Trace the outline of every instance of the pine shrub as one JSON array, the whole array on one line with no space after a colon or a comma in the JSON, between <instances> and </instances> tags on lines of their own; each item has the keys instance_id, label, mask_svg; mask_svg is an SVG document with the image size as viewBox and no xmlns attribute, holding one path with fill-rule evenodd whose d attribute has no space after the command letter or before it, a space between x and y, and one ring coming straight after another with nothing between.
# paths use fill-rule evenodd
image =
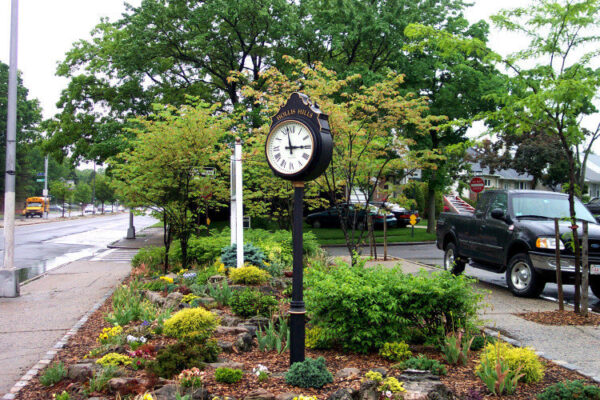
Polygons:
<instances>
[{"instance_id":1,"label":"pine shrub","mask_svg":"<svg viewBox=\"0 0 600 400\"><path fill-rule=\"evenodd\" d=\"M243 284L255 285L262 284L266 283L271 276L270 276L268 272L257 267L253 265L247 265L237 268L231 268L229 271L229 276L234 283Z\"/></svg>"},{"instance_id":2,"label":"pine shrub","mask_svg":"<svg viewBox=\"0 0 600 400\"><path fill-rule=\"evenodd\" d=\"M568 380L563 382L559 382L548 387L541 393L537 395L537 400L569 400L573 399L584 400L600 400L600 388L592 385L586 385L584 381L580 380L570 381Z\"/></svg>"},{"instance_id":3,"label":"pine shrub","mask_svg":"<svg viewBox=\"0 0 600 400\"><path fill-rule=\"evenodd\" d=\"M201 339L206 339L211 336L220 321L217 316L211 312L201 307L192 308L184 309L176 313L168 319L164 321L164 333L168 336L183 339L194 337Z\"/></svg>"},{"instance_id":4,"label":"pine shrub","mask_svg":"<svg viewBox=\"0 0 600 400\"><path fill-rule=\"evenodd\" d=\"M239 382L242 378L243 374L242 370L223 367L216 369L214 374L216 382L227 383L231 384Z\"/></svg>"},{"instance_id":5,"label":"pine shrub","mask_svg":"<svg viewBox=\"0 0 600 400\"><path fill-rule=\"evenodd\" d=\"M322 356L317 359L306 358L304 362L297 362L293 364L285 375L286 383L295 386L303 388L320 388L329 383L333 383L333 377L326 367L325 360Z\"/></svg>"},{"instance_id":6,"label":"pine shrub","mask_svg":"<svg viewBox=\"0 0 600 400\"><path fill-rule=\"evenodd\" d=\"M402 362L398 366L402 369L406 369L427 370L436 375L446 375L447 371L446 367L437 360L430 359L422 354L417 357L412 357Z\"/></svg>"},{"instance_id":7,"label":"pine shrub","mask_svg":"<svg viewBox=\"0 0 600 400\"><path fill-rule=\"evenodd\" d=\"M256 290L247 288L240 291L235 291L232 296L230 303L230 305L232 312L244 318L260 315L270 317L273 312L278 305L277 300L273 296L264 294Z\"/></svg>"},{"instance_id":8,"label":"pine shrub","mask_svg":"<svg viewBox=\"0 0 600 400\"><path fill-rule=\"evenodd\" d=\"M409 348L409 345L404 342L393 342L391 343L386 343L380 348L379 353L383 358L393 361L398 362L405 360L411 357L412 353Z\"/></svg>"},{"instance_id":9,"label":"pine shrub","mask_svg":"<svg viewBox=\"0 0 600 400\"><path fill-rule=\"evenodd\" d=\"M171 379L175 375L188 368L195 367L202 368L205 363L216 362L220 349L215 340L209 340L204 343L200 341L188 342L180 342L166 347L158 351L156 358L148 364L148 369L157 375L167 379Z\"/></svg>"}]
</instances>

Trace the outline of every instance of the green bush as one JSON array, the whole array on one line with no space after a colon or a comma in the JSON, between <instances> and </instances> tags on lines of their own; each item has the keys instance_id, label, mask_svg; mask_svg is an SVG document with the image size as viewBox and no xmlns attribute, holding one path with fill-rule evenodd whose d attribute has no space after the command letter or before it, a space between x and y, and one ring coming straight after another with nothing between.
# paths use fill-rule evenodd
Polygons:
<instances>
[{"instance_id":1,"label":"green bush","mask_svg":"<svg viewBox=\"0 0 600 400\"><path fill-rule=\"evenodd\" d=\"M44 386L52 386L59 382L67 376L67 372L64 363L60 362L52 365L46 368L42 374L39 379L40 383Z\"/></svg>"},{"instance_id":2,"label":"green bush","mask_svg":"<svg viewBox=\"0 0 600 400\"><path fill-rule=\"evenodd\" d=\"M488 336L484 334L480 335L473 336L473 340L470 347L470 350L475 351L482 349L487 343L494 343L496 342L496 338L492 336Z\"/></svg>"},{"instance_id":3,"label":"green bush","mask_svg":"<svg viewBox=\"0 0 600 400\"><path fill-rule=\"evenodd\" d=\"M446 375L447 371L446 367L438 361L430 359L423 355L419 355L418 357L412 357L400 363L399 366L402 369L406 369L427 370L431 372L436 375Z\"/></svg>"},{"instance_id":4,"label":"green bush","mask_svg":"<svg viewBox=\"0 0 600 400\"><path fill-rule=\"evenodd\" d=\"M163 280L157 279L154 280L149 282L144 283L141 287L145 290L156 291L162 291L166 289L167 284L168 283Z\"/></svg>"},{"instance_id":5,"label":"green bush","mask_svg":"<svg viewBox=\"0 0 600 400\"><path fill-rule=\"evenodd\" d=\"M157 247L153 246L151 247L147 247L141 248L133 258L131 262L133 267L137 267L144 263L149 271L161 271L164 264L165 251L165 247Z\"/></svg>"},{"instance_id":6,"label":"green bush","mask_svg":"<svg viewBox=\"0 0 600 400\"><path fill-rule=\"evenodd\" d=\"M201 265L207 265L213 262L220 256L222 248L230 244L230 238L229 234L225 235L219 232L215 232L207 236L192 236L189 240L187 253L189 262ZM170 252L173 262L180 261L182 258L181 247L178 241L174 242Z\"/></svg>"},{"instance_id":7,"label":"green bush","mask_svg":"<svg viewBox=\"0 0 600 400\"><path fill-rule=\"evenodd\" d=\"M286 383L295 386L303 388L320 388L329 383L333 383L333 377L326 367L325 360L322 356L317 359L306 358L304 362L297 362L292 365L285 376Z\"/></svg>"},{"instance_id":8,"label":"green bush","mask_svg":"<svg viewBox=\"0 0 600 400\"><path fill-rule=\"evenodd\" d=\"M227 383L235 383L239 382L242 378L243 374L242 370L221 367L216 369L214 374L216 382Z\"/></svg>"},{"instance_id":9,"label":"green bush","mask_svg":"<svg viewBox=\"0 0 600 400\"><path fill-rule=\"evenodd\" d=\"M169 336L181 339L192 338L206 339L213 333L219 322L218 317L211 312L201 307L183 309L164 321L164 333Z\"/></svg>"},{"instance_id":10,"label":"green bush","mask_svg":"<svg viewBox=\"0 0 600 400\"><path fill-rule=\"evenodd\" d=\"M196 271L197 275L196 278L196 284L201 285L205 285L208 281L209 277L213 276L218 274L218 270L216 265L211 265L206 267L206 268Z\"/></svg>"},{"instance_id":11,"label":"green bush","mask_svg":"<svg viewBox=\"0 0 600 400\"><path fill-rule=\"evenodd\" d=\"M264 267L265 256L263 252L257 247L250 243L244 243L244 264L248 264L253 265L260 268ZM235 268L237 264L237 244L224 247L221 252L221 260L226 268Z\"/></svg>"},{"instance_id":12,"label":"green bush","mask_svg":"<svg viewBox=\"0 0 600 400\"><path fill-rule=\"evenodd\" d=\"M408 344L404 342L393 342L391 343L386 343L381 347L379 351L379 355L388 360L397 362L405 360L411 357L412 353L409 348Z\"/></svg>"},{"instance_id":13,"label":"green bush","mask_svg":"<svg viewBox=\"0 0 600 400\"><path fill-rule=\"evenodd\" d=\"M331 348L331 342L323 338L322 332L323 332L322 328L316 326L306 329L305 338L306 347L312 349L327 349Z\"/></svg>"},{"instance_id":14,"label":"green bush","mask_svg":"<svg viewBox=\"0 0 600 400\"><path fill-rule=\"evenodd\" d=\"M235 314L245 318L258 315L270 317L278 305L278 303L274 296L264 294L254 289L247 288L241 291L235 291L232 296L230 303L231 310Z\"/></svg>"},{"instance_id":15,"label":"green bush","mask_svg":"<svg viewBox=\"0 0 600 400\"><path fill-rule=\"evenodd\" d=\"M247 265L242 267L236 268L231 268L229 271L229 276L231 280L235 283L247 284L252 285L263 284L267 282L270 277L269 273L253 265Z\"/></svg>"},{"instance_id":16,"label":"green bush","mask_svg":"<svg viewBox=\"0 0 600 400\"><path fill-rule=\"evenodd\" d=\"M209 363L216 362L220 349L215 340L209 340L205 342L197 341L190 344L189 342L179 342L159 350L157 354L156 359L148 363L148 369L157 375L164 378L169 379L183 370L194 367L202 368L205 363Z\"/></svg>"},{"instance_id":17,"label":"green bush","mask_svg":"<svg viewBox=\"0 0 600 400\"><path fill-rule=\"evenodd\" d=\"M481 356L481 361L487 360L494 365L496 358L502 359L510 370L515 371L519 368L521 368L519 372L524 375L518 380L525 383L540 382L543 378L545 369L539 358L531 348L525 348L515 347L507 343L502 342L498 342L494 344L488 344ZM477 367L477 371L482 371L482 363Z\"/></svg>"},{"instance_id":18,"label":"green bush","mask_svg":"<svg viewBox=\"0 0 600 400\"><path fill-rule=\"evenodd\" d=\"M568 380L563 382L559 382L548 387L541 393L537 395L537 400L569 400L573 399L584 400L600 400L600 388L592 385L586 385L584 381L580 380L570 381Z\"/></svg>"},{"instance_id":19,"label":"green bush","mask_svg":"<svg viewBox=\"0 0 600 400\"><path fill-rule=\"evenodd\" d=\"M322 328L322 338L333 342L337 341L344 349L360 353L364 353L380 348L386 342L405 340L416 328L429 338L442 338L452 327L446 316L453 315L453 320L466 322L476 319L478 304L482 296L472 287L473 279L463 276L454 276L448 272L442 271L430 274L422 272L417 275L404 274L397 268L389 269L379 266L367 268L340 263L330 268L310 268L307 273L306 307L309 312L313 324Z\"/></svg>"},{"instance_id":20,"label":"green bush","mask_svg":"<svg viewBox=\"0 0 600 400\"><path fill-rule=\"evenodd\" d=\"M104 316L106 321L114 325L124 326L133 321L144 321L142 320L152 321L156 319L160 312L159 308L143 298L142 287L138 281L134 280L128 286L122 285L116 289L112 297L113 311Z\"/></svg>"}]
</instances>

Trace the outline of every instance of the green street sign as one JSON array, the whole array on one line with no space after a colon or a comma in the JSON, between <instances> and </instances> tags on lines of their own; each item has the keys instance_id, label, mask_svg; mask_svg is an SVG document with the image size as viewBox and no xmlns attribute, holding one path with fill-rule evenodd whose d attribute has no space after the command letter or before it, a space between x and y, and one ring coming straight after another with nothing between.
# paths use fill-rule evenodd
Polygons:
<instances>
[{"instance_id":1,"label":"green street sign","mask_svg":"<svg viewBox=\"0 0 600 400\"><path fill-rule=\"evenodd\" d=\"M43 178L39 178L35 181L39 182L43 182L46 180Z\"/></svg>"}]
</instances>

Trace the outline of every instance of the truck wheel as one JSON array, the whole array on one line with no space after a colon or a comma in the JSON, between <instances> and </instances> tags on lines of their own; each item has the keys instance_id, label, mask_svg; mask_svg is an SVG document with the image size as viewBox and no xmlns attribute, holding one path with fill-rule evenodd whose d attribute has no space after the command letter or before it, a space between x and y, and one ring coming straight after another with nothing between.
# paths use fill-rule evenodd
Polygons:
<instances>
[{"instance_id":1,"label":"truck wheel","mask_svg":"<svg viewBox=\"0 0 600 400\"><path fill-rule=\"evenodd\" d=\"M534 269L528 255L524 253L521 253L514 256L510 259L506 273L506 279L509 290L515 295L521 297L538 297L544 289L546 283L540 275Z\"/></svg>"},{"instance_id":2,"label":"truck wheel","mask_svg":"<svg viewBox=\"0 0 600 400\"><path fill-rule=\"evenodd\" d=\"M322 226L321 222L319 220L315 220L312 224L312 227L316 229L320 229Z\"/></svg>"},{"instance_id":3,"label":"truck wheel","mask_svg":"<svg viewBox=\"0 0 600 400\"><path fill-rule=\"evenodd\" d=\"M589 282L589 286L592 292L596 297L600 298L600 277L592 276L591 275Z\"/></svg>"},{"instance_id":4,"label":"truck wheel","mask_svg":"<svg viewBox=\"0 0 600 400\"><path fill-rule=\"evenodd\" d=\"M465 268L465 262L458 259L457 254L456 246L452 241L446 245L444 256L444 269L451 272L452 274L457 275L461 274Z\"/></svg>"}]
</instances>

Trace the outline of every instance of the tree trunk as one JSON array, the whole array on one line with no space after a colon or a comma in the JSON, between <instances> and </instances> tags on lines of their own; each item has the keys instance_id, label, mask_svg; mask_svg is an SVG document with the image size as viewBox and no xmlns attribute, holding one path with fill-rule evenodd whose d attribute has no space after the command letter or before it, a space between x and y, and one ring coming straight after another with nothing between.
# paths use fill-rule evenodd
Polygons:
<instances>
[{"instance_id":1,"label":"tree trunk","mask_svg":"<svg viewBox=\"0 0 600 400\"><path fill-rule=\"evenodd\" d=\"M581 262L580 252L581 248L578 235L578 229L576 215L574 206L575 190L575 186L576 182L575 177L575 165L572 152L569 148L566 152L568 161L569 168L570 182L568 192L570 216L571 218L571 225L575 255L575 285L574 308L575 313L580 313L581 289L581 271L580 267L581 265L580 260Z\"/></svg>"},{"instance_id":2,"label":"tree trunk","mask_svg":"<svg viewBox=\"0 0 600 400\"><path fill-rule=\"evenodd\" d=\"M427 233L435 233L436 224L435 217L436 210L435 209L435 191L430 179L430 183L428 185L427 211L428 220L427 225Z\"/></svg>"},{"instance_id":3,"label":"tree trunk","mask_svg":"<svg viewBox=\"0 0 600 400\"><path fill-rule=\"evenodd\" d=\"M62 218L66 217L65 216L65 196L63 196L62 201Z\"/></svg>"},{"instance_id":4,"label":"tree trunk","mask_svg":"<svg viewBox=\"0 0 600 400\"><path fill-rule=\"evenodd\" d=\"M164 213L163 215L163 242L165 246L164 270L165 275L168 271L169 267L169 251L171 243L171 237L170 228L168 224L167 217Z\"/></svg>"}]
</instances>

